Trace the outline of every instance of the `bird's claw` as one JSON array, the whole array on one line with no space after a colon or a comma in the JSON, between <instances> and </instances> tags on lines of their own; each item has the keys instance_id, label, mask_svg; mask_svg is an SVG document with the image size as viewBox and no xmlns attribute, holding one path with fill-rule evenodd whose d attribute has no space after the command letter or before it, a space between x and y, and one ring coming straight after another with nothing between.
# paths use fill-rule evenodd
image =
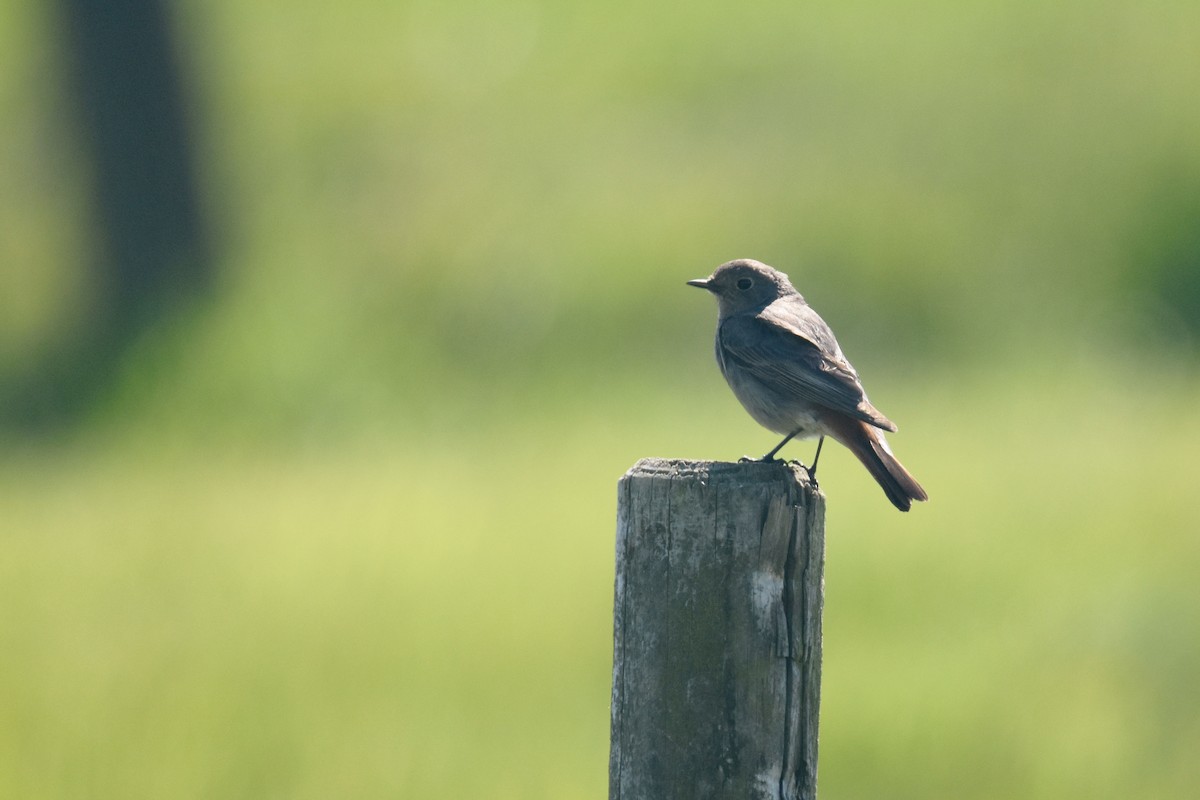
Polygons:
<instances>
[{"instance_id":1,"label":"bird's claw","mask_svg":"<svg viewBox=\"0 0 1200 800\"><path fill-rule=\"evenodd\" d=\"M814 489L819 489L819 484L816 478L815 470L798 459L792 459L785 462L788 466L801 468L807 474L809 481Z\"/></svg>"},{"instance_id":2,"label":"bird's claw","mask_svg":"<svg viewBox=\"0 0 1200 800\"><path fill-rule=\"evenodd\" d=\"M804 469L814 490L819 489L819 482L817 481L815 469L804 464L798 460L793 463Z\"/></svg>"}]
</instances>

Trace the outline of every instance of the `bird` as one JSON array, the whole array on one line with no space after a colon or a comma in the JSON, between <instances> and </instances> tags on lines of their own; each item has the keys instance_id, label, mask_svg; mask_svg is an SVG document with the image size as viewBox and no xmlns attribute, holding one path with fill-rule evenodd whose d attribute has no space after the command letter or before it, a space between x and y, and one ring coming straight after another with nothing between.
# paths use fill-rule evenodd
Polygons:
<instances>
[{"instance_id":1,"label":"bird","mask_svg":"<svg viewBox=\"0 0 1200 800\"><path fill-rule=\"evenodd\" d=\"M927 492L893 455L884 434L897 431L897 426L870 403L856 371L844 355L830 327L794 287L785 273L752 259L738 259L721 264L709 277L687 281L687 285L705 289L717 297L718 319L714 350L721 372L743 407L761 426L786 437L760 460L769 463L790 440L820 437L812 466L806 468L815 486L817 463L826 435L849 449L866 468L898 510L909 511L913 501L927 501Z\"/></svg>"}]
</instances>

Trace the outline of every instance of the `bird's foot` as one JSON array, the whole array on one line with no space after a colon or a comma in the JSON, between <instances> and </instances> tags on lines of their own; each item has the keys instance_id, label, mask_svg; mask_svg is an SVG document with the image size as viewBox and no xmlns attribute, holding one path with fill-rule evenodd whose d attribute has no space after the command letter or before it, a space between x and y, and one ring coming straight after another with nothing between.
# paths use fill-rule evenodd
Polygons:
<instances>
[{"instance_id":1,"label":"bird's foot","mask_svg":"<svg viewBox=\"0 0 1200 800\"><path fill-rule=\"evenodd\" d=\"M815 467L811 467L801 464L800 465L807 474L810 482L814 490L819 490L819 483L816 477L816 471Z\"/></svg>"},{"instance_id":2,"label":"bird's foot","mask_svg":"<svg viewBox=\"0 0 1200 800\"><path fill-rule=\"evenodd\" d=\"M814 489L819 489L819 484L816 478L816 471L814 467L810 467L798 459L794 459L786 462L789 466L798 467L804 470L808 477L809 481Z\"/></svg>"},{"instance_id":3,"label":"bird's foot","mask_svg":"<svg viewBox=\"0 0 1200 800\"><path fill-rule=\"evenodd\" d=\"M778 459L769 454L762 457L756 457L745 455L738 459L738 463L785 463L780 459Z\"/></svg>"},{"instance_id":4,"label":"bird's foot","mask_svg":"<svg viewBox=\"0 0 1200 800\"><path fill-rule=\"evenodd\" d=\"M820 486L816 477L816 473L815 469L805 466L804 468L809 478L811 485L814 490L819 490Z\"/></svg>"}]
</instances>

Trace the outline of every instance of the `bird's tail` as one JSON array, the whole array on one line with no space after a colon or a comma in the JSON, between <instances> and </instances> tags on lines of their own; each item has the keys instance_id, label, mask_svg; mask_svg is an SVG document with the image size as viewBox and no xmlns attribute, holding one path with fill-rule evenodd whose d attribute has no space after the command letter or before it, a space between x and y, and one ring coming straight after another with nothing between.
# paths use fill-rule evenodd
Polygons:
<instances>
[{"instance_id":1,"label":"bird's tail","mask_svg":"<svg viewBox=\"0 0 1200 800\"><path fill-rule=\"evenodd\" d=\"M883 432L860 421L844 417L835 428L834 437L854 453L880 485L891 502L901 511L908 511L913 501L926 501L929 497L924 489L893 455L886 441Z\"/></svg>"}]
</instances>

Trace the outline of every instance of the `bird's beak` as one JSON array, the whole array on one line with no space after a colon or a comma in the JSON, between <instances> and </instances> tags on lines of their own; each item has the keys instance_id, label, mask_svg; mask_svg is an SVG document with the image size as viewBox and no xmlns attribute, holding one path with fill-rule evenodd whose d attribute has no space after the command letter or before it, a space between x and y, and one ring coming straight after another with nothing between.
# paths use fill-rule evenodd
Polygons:
<instances>
[{"instance_id":1,"label":"bird's beak","mask_svg":"<svg viewBox=\"0 0 1200 800\"><path fill-rule=\"evenodd\" d=\"M687 285L705 289L711 289L709 279L705 278L703 279L697 279L686 281Z\"/></svg>"}]
</instances>

